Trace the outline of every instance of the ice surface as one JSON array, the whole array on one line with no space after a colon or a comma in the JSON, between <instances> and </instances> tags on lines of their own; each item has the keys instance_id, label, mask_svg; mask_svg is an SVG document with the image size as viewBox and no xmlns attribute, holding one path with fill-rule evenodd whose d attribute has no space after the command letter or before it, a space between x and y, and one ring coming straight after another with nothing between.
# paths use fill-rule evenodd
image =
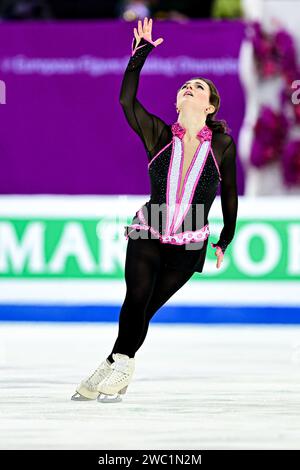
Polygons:
<instances>
[{"instance_id":1,"label":"ice surface","mask_svg":"<svg viewBox=\"0 0 300 470\"><path fill-rule=\"evenodd\" d=\"M136 367L132 381L121 403L103 404L96 401L86 402L70 401L78 382L91 373L110 352L116 338L118 326L114 323L4 323L0 324L0 449L300 449L300 327L296 325L263 325L151 324L145 342L136 354Z\"/></svg>"}]
</instances>

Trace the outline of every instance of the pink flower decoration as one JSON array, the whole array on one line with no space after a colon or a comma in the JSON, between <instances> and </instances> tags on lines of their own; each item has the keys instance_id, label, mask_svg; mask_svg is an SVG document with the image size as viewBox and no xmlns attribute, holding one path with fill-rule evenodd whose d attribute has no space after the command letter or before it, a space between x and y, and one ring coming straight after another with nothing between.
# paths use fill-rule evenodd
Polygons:
<instances>
[{"instance_id":1,"label":"pink flower decoration","mask_svg":"<svg viewBox=\"0 0 300 470\"><path fill-rule=\"evenodd\" d=\"M201 142L206 141L208 141L212 139L212 131L206 124L202 129L197 135L197 136Z\"/></svg>"},{"instance_id":2,"label":"pink flower decoration","mask_svg":"<svg viewBox=\"0 0 300 470\"><path fill-rule=\"evenodd\" d=\"M296 185L300 185L300 140L293 140L285 144L282 157L282 161L283 173L284 179L286 186Z\"/></svg>"},{"instance_id":3,"label":"pink flower decoration","mask_svg":"<svg viewBox=\"0 0 300 470\"><path fill-rule=\"evenodd\" d=\"M175 122L171 127L173 135L177 135L181 140L185 134L186 130L186 129L182 127L179 123L180 122Z\"/></svg>"},{"instance_id":4,"label":"pink flower decoration","mask_svg":"<svg viewBox=\"0 0 300 470\"><path fill-rule=\"evenodd\" d=\"M207 140L211 140L212 138L212 131L206 124L197 135L197 137L200 141L201 143ZM186 129L177 121L173 123L171 127L173 135L175 135L182 139L186 132Z\"/></svg>"},{"instance_id":5,"label":"pink flower decoration","mask_svg":"<svg viewBox=\"0 0 300 470\"><path fill-rule=\"evenodd\" d=\"M294 105L293 108L294 112L295 120L297 124L300 124L300 104L296 105Z\"/></svg>"},{"instance_id":6,"label":"pink flower decoration","mask_svg":"<svg viewBox=\"0 0 300 470\"><path fill-rule=\"evenodd\" d=\"M259 168L264 166L279 159L282 151L282 147L285 139L288 126L288 121L282 112L276 112L268 106L262 105L260 111L258 118L254 126L254 134L250 154L250 161L252 165Z\"/></svg>"}]
</instances>

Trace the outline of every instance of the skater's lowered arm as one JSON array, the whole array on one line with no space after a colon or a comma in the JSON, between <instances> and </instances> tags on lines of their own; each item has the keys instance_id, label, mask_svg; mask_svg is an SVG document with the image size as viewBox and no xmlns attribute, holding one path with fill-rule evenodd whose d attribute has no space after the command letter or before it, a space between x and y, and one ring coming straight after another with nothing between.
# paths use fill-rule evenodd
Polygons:
<instances>
[{"instance_id":1,"label":"skater's lowered arm","mask_svg":"<svg viewBox=\"0 0 300 470\"><path fill-rule=\"evenodd\" d=\"M234 236L236 225L238 202L236 167L236 144L231 136L231 140L225 149L222 157L222 161L220 169L222 178L221 183L221 202L224 226L220 234L219 240L215 245L221 247L223 254L227 247L232 240Z\"/></svg>"}]
</instances>

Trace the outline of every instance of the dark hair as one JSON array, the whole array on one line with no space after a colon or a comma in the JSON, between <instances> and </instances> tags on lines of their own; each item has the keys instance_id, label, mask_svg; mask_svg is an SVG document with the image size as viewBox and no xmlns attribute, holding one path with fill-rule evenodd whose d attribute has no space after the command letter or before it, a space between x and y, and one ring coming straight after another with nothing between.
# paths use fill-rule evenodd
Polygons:
<instances>
[{"instance_id":1,"label":"dark hair","mask_svg":"<svg viewBox=\"0 0 300 470\"><path fill-rule=\"evenodd\" d=\"M226 133L232 131L228 126L227 122L224 120L216 120L215 117L220 107L221 98L217 89L213 82L211 80L201 77L196 77L189 80L201 80L205 82L209 86L210 92L209 102L215 107L215 111L207 115L206 121L206 125L213 131L221 133ZM179 92L180 88L178 91Z\"/></svg>"}]
</instances>

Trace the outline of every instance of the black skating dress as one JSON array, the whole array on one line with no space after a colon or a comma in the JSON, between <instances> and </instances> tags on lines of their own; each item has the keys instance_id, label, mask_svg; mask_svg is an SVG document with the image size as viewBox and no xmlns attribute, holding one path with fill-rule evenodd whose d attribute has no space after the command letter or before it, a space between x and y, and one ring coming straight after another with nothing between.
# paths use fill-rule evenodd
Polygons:
<instances>
[{"instance_id":1,"label":"black skating dress","mask_svg":"<svg viewBox=\"0 0 300 470\"><path fill-rule=\"evenodd\" d=\"M131 56L123 77L120 94L120 103L130 126L140 137L146 150L151 187L151 198L136 212L130 224L125 226L124 236L135 240L142 237L146 242L159 244L164 265L186 271L202 272L207 250L209 231L208 213L216 195L219 182L221 186L220 194L224 225L217 243L224 253L235 233L238 203L236 175L236 147L232 136L226 133L212 131L206 124L198 134L199 145L186 173L180 196L179 191L183 165L183 138L185 130L178 121L168 125L160 118L147 111L136 97L140 73L147 56L155 47L153 43L142 38L136 48L133 37Z\"/></svg>"}]
</instances>

